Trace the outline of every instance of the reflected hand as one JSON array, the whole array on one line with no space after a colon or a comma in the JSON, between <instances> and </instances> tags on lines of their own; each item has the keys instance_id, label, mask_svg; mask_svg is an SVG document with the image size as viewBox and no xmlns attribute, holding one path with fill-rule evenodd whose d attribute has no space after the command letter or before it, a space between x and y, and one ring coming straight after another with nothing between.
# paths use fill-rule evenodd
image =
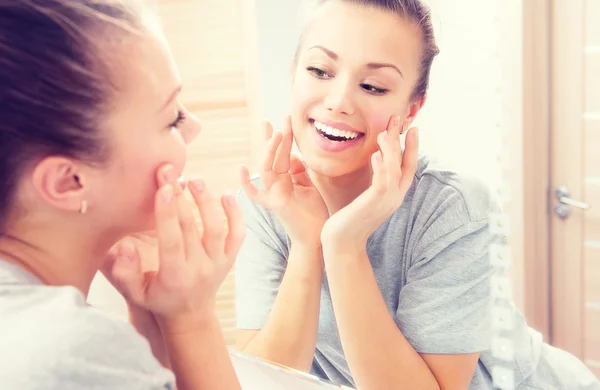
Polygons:
<instances>
[{"instance_id":1,"label":"reflected hand","mask_svg":"<svg viewBox=\"0 0 600 390\"><path fill-rule=\"evenodd\" d=\"M414 179L418 162L418 136L416 127L411 129L407 133L405 150L402 152L400 141L402 123L398 117L391 120L386 131L379 134L378 139L380 150L373 154L371 160L373 175L371 186L351 203L332 216L325 225L322 232L322 244L360 245L363 250L370 235L388 218L399 208Z\"/></svg>"},{"instance_id":2,"label":"reflected hand","mask_svg":"<svg viewBox=\"0 0 600 390\"><path fill-rule=\"evenodd\" d=\"M270 124L266 124L266 137L269 141L267 149L262 165L260 176L264 189L260 190L251 183L249 171L246 167L242 167L241 178L243 190L250 200L272 211L282 224L293 243L313 247L320 246L320 235L322 227L329 216L327 208L319 192L312 182L304 164L296 155L292 155L293 134L291 119L287 116L282 134L278 132L274 133Z\"/></svg>"}]
</instances>

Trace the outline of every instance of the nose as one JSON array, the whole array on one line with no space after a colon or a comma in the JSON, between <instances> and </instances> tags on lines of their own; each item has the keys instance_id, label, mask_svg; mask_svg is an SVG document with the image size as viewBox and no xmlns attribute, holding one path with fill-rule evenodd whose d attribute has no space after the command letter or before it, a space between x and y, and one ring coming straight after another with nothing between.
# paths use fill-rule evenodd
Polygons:
<instances>
[{"instance_id":1,"label":"nose","mask_svg":"<svg viewBox=\"0 0 600 390\"><path fill-rule=\"evenodd\" d=\"M201 124L196 116L188 112L187 115L188 118L182 127L181 132L182 137L185 143L188 144L192 142L198 135L201 131Z\"/></svg>"},{"instance_id":2,"label":"nose","mask_svg":"<svg viewBox=\"0 0 600 390\"><path fill-rule=\"evenodd\" d=\"M331 81L330 87L331 86L325 99L324 104L326 109L334 113L339 114L352 115L354 112L354 106L351 97L351 93L348 82L341 77L339 77Z\"/></svg>"}]
</instances>

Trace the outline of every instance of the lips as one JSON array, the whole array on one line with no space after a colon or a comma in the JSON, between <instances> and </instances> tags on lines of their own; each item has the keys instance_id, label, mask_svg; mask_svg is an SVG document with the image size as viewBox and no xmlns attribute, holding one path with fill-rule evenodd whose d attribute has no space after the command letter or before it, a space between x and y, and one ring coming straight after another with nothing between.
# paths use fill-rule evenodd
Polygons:
<instances>
[{"instance_id":1,"label":"lips","mask_svg":"<svg viewBox=\"0 0 600 390\"><path fill-rule=\"evenodd\" d=\"M341 152L350 149L359 142L363 138L365 134L344 123L322 120L309 119L309 122L314 130L314 138L317 146L322 150L326 152Z\"/></svg>"}]
</instances>

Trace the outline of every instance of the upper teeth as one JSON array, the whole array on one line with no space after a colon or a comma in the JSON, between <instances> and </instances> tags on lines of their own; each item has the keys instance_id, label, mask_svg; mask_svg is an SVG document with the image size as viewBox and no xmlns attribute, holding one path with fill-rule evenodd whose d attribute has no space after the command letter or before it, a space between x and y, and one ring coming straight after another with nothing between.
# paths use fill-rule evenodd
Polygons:
<instances>
[{"instance_id":1,"label":"upper teeth","mask_svg":"<svg viewBox=\"0 0 600 390\"><path fill-rule=\"evenodd\" d=\"M359 136L359 133L348 131L338 129L324 124L317 121L314 122L316 128L322 132L327 134L330 135L338 137L343 137L347 139L353 139Z\"/></svg>"}]
</instances>

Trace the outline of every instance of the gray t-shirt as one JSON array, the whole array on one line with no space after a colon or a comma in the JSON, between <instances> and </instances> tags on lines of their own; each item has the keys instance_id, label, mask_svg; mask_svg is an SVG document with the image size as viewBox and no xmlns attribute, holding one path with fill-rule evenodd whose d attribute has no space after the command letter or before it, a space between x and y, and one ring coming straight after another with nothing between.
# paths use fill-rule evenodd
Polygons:
<instances>
[{"instance_id":1,"label":"gray t-shirt","mask_svg":"<svg viewBox=\"0 0 600 390\"><path fill-rule=\"evenodd\" d=\"M458 175L421 156L415 179L400 208L372 234L367 243L367 252L381 292L398 327L418 353L445 354L482 353L469 389L493 389L492 368L501 363L512 371L518 389L599 389L600 385L588 369L574 357L544 344L539 333L529 329L523 316L510 301L492 301L491 278L496 272L489 259L489 244L506 238L492 235L489 226L490 214L499 211L486 186L475 180ZM248 230L246 240L237 261L236 276L238 329L261 329L267 320L285 272L290 242L281 224L272 213L253 203L240 193L239 200L244 212ZM320 313L317 342L312 373L339 384L355 386L343 351L336 325L326 274L321 289ZM514 357L508 361L498 359L491 351L492 329L490 311L493 303L509 309L516 328L508 334L515 346ZM254 183L260 187L260 180L255 178Z\"/></svg>"},{"instance_id":2,"label":"gray t-shirt","mask_svg":"<svg viewBox=\"0 0 600 390\"><path fill-rule=\"evenodd\" d=\"M167 390L175 388L173 374L161 366L153 356L148 341L138 334L130 324L123 320L111 317L87 305L83 294L73 287L53 287L44 285L36 278L16 265L0 260L0 389L39 390L79 390L83 389L106 390Z\"/></svg>"}]
</instances>

